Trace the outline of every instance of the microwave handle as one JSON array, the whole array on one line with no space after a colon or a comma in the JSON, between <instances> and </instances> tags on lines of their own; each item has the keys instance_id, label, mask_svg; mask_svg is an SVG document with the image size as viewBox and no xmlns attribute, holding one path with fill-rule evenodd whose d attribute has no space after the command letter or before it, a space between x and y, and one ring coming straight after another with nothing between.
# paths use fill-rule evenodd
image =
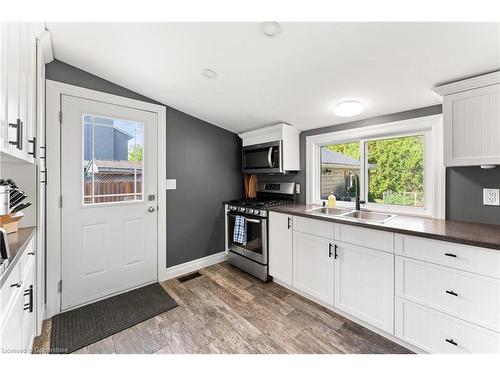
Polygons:
<instances>
[{"instance_id":1,"label":"microwave handle","mask_svg":"<svg viewBox=\"0 0 500 375\"><path fill-rule=\"evenodd\" d=\"M270 168L273 168L273 163L272 156L273 150L273 146L271 146L270 148L269 146L268 157L268 163Z\"/></svg>"}]
</instances>

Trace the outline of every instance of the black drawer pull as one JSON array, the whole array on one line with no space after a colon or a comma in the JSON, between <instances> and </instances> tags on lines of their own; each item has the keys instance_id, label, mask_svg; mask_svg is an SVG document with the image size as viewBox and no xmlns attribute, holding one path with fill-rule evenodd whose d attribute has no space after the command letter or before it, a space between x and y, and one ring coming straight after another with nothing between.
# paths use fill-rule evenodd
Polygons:
<instances>
[{"instance_id":1,"label":"black drawer pull","mask_svg":"<svg viewBox=\"0 0 500 375\"><path fill-rule=\"evenodd\" d=\"M333 254L332 253L332 245L333 244L329 243L329 257L331 258Z\"/></svg>"},{"instance_id":2,"label":"black drawer pull","mask_svg":"<svg viewBox=\"0 0 500 375\"><path fill-rule=\"evenodd\" d=\"M339 245L335 244L334 249L334 259L337 259L338 257L338 246Z\"/></svg>"},{"instance_id":3,"label":"black drawer pull","mask_svg":"<svg viewBox=\"0 0 500 375\"><path fill-rule=\"evenodd\" d=\"M22 282L18 282L18 283L11 284L10 287L13 288L13 287L20 288L22 284Z\"/></svg>"},{"instance_id":4,"label":"black drawer pull","mask_svg":"<svg viewBox=\"0 0 500 375\"><path fill-rule=\"evenodd\" d=\"M36 136L35 138L34 136L32 140L29 140L27 141L33 145L33 150L32 152L28 152L28 154L33 156L33 158L36 158Z\"/></svg>"},{"instance_id":5,"label":"black drawer pull","mask_svg":"<svg viewBox=\"0 0 500 375\"><path fill-rule=\"evenodd\" d=\"M35 255L35 252L29 252L28 255L33 255L31 256Z\"/></svg>"},{"instance_id":6,"label":"black drawer pull","mask_svg":"<svg viewBox=\"0 0 500 375\"><path fill-rule=\"evenodd\" d=\"M17 119L16 123L9 123L9 127L17 129L16 130L16 140L14 141L9 141L9 144L14 145L18 148L16 149L22 150L23 144L22 146L23 130L23 122L19 119Z\"/></svg>"},{"instance_id":7,"label":"black drawer pull","mask_svg":"<svg viewBox=\"0 0 500 375\"><path fill-rule=\"evenodd\" d=\"M445 256L452 257L456 258L458 256L455 254L449 253L445 253Z\"/></svg>"},{"instance_id":8,"label":"black drawer pull","mask_svg":"<svg viewBox=\"0 0 500 375\"><path fill-rule=\"evenodd\" d=\"M291 217L288 217L288 229L292 228L291 227Z\"/></svg>"},{"instance_id":9,"label":"black drawer pull","mask_svg":"<svg viewBox=\"0 0 500 375\"><path fill-rule=\"evenodd\" d=\"M446 293L454 296L458 296L458 294L453 291L446 290Z\"/></svg>"},{"instance_id":10,"label":"black drawer pull","mask_svg":"<svg viewBox=\"0 0 500 375\"><path fill-rule=\"evenodd\" d=\"M457 345L459 344L452 339L445 339L445 341L455 346L459 346Z\"/></svg>"}]
</instances>

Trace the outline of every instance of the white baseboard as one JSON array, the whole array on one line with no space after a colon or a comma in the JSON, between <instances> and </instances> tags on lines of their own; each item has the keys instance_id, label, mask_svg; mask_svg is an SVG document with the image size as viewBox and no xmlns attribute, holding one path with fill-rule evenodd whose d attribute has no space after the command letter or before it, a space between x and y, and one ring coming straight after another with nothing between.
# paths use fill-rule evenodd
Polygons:
<instances>
[{"instance_id":1,"label":"white baseboard","mask_svg":"<svg viewBox=\"0 0 500 375\"><path fill-rule=\"evenodd\" d=\"M162 276L160 281L164 281L170 279L183 275L187 273L193 272L198 270L212 265L218 263L225 261L227 258L226 252L224 251L218 253L198 259L171 267L167 268L165 273Z\"/></svg>"},{"instance_id":2,"label":"white baseboard","mask_svg":"<svg viewBox=\"0 0 500 375\"><path fill-rule=\"evenodd\" d=\"M392 341L414 352L421 354L426 352L421 349L414 346L400 339L395 336L369 324L349 314L311 296L278 279L273 278L273 282L274 282L304 297L334 312L376 333L391 341Z\"/></svg>"}]
</instances>

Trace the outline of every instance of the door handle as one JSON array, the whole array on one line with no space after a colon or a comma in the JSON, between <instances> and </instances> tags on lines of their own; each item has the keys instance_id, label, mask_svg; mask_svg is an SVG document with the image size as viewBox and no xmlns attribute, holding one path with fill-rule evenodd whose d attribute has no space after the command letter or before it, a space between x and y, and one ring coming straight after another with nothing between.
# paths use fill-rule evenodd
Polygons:
<instances>
[{"instance_id":1,"label":"door handle","mask_svg":"<svg viewBox=\"0 0 500 375\"><path fill-rule=\"evenodd\" d=\"M458 294L456 292L448 290L446 290L446 293L454 296L458 296Z\"/></svg>"},{"instance_id":2,"label":"door handle","mask_svg":"<svg viewBox=\"0 0 500 375\"><path fill-rule=\"evenodd\" d=\"M153 206L149 206L148 211L150 213L151 213L155 212L155 208Z\"/></svg>"},{"instance_id":3,"label":"door handle","mask_svg":"<svg viewBox=\"0 0 500 375\"><path fill-rule=\"evenodd\" d=\"M329 243L329 256L331 259L332 255L332 245L333 244Z\"/></svg>"}]
</instances>

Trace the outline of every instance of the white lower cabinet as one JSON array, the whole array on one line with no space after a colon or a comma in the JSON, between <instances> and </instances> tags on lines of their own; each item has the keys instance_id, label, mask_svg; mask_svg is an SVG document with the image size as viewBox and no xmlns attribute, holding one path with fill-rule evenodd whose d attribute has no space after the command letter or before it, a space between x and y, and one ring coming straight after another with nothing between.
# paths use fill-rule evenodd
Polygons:
<instances>
[{"instance_id":1,"label":"white lower cabinet","mask_svg":"<svg viewBox=\"0 0 500 375\"><path fill-rule=\"evenodd\" d=\"M270 212L269 217L269 272L270 275L292 286L292 275L293 271L292 266L292 261L293 257L292 250L293 246L292 239L292 217L289 215L278 213Z\"/></svg>"},{"instance_id":2,"label":"white lower cabinet","mask_svg":"<svg viewBox=\"0 0 500 375\"><path fill-rule=\"evenodd\" d=\"M490 330L479 327L475 325L418 304L396 297L396 305L395 336L430 353L500 353L500 335Z\"/></svg>"},{"instance_id":3,"label":"white lower cabinet","mask_svg":"<svg viewBox=\"0 0 500 375\"><path fill-rule=\"evenodd\" d=\"M341 310L391 334L394 334L394 254L346 243L336 242L335 277L335 307Z\"/></svg>"},{"instance_id":4,"label":"white lower cabinet","mask_svg":"<svg viewBox=\"0 0 500 375\"><path fill-rule=\"evenodd\" d=\"M500 353L500 276L499 269L500 251L468 246L443 241L390 233L376 230L281 214L271 213L269 224L270 237L269 270L271 275L291 286L298 292L322 302L339 313L343 312L375 329L385 332L415 347L431 353ZM292 218L293 228L288 228Z\"/></svg>"},{"instance_id":5,"label":"white lower cabinet","mask_svg":"<svg viewBox=\"0 0 500 375\"><path fill-rule=\"evenodd\" d=\"M293 286L297 289L306 293L319 300L328 304L333 305L334 299L334 266L333 262L334 258L333 253L334 252L332 240L300 232L293 232Z\"/></svg>"},{"instance_id":6,"label":"white lower cabinet","mask_svg":"<svg viewBox=\"0 0 500 375\"><path fill-rule=\"evenodd\" d=\"M443 312L456 317L496 331L500 331L500 280L446 267L408 258L397 256L395 272L396 288L396 295L406 299Z\"/></svg>"},{"instance_id":7,"label":"white lower cabinet","mask_svg":"<svg viewBox=\"0 0 500 375\"><path fill-rule=\"evenodd\" d=\"M36 311L35 307L36 279L35 258L30 256L27 260L26 268L21 261L16 264L11 273L20 274L24 277L20 280L16 279L16 283L19 287L15 286L10 281L2 286L2 293L5 289L14 291L7 305L1 305L6 309L1 311L0 320L0 351L4 352L19 353L27 353L31 352L33 340L36 332ZM21 274L20 269L22 268L26 271Z\"/></svg>"}]
</instances>

